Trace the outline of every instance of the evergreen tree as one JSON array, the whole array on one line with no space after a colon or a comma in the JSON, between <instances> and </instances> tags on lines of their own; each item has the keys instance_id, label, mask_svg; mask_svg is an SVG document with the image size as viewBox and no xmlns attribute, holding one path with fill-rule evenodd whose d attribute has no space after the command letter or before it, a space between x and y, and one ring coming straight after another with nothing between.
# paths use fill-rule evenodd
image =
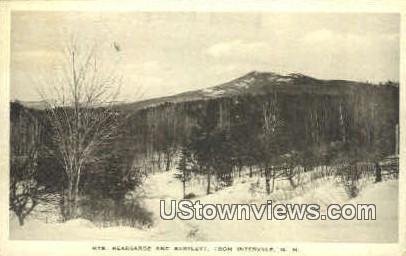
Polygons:
<instances>
[{"instance_id":1,"label":"evergreen tree","mask_svg":"<svg viewBox=\"0 0 406 256\"><path fill-rule=\"evenodd\" d=\"M183 198L187 197L186 196L186 184L191 178L191 167L192 169L191 162L191 157L190 153L187 149L186 147L182 148L180 159L177 167L178 173L175 174L177 178L181 180L183 188Z\"/></svg>"}]
</instances>

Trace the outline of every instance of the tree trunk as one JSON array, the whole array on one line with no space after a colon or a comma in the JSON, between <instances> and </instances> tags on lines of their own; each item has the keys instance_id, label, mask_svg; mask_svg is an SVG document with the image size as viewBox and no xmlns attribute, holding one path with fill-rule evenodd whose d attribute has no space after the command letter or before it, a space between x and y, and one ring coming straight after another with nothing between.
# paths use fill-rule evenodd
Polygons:
<instances>
[{"instance_id":1,"label":"tree trunk","mask_svg":"<svg viewBox=\"0 0 406 256\"><path fill-rule=\"evenodd\" d=\"M166 166L165 170L168 171L170 170L170 165L171 163L170 158L171 160L170 153L166 153Z\"/></svg>"},{"instance_id":2,"label":"tree trunk","mask_svg":"<svg viewBox=\"0 0 406 256\"><path fill-rule=\"evenodd\" d=\"M276 172L274 168L275 167L271 167L271 176L272 180L271 193L275 192L274 191L275 186Z\"/></svg>"},{"instance_id":3,"label":"tree trunk","mask_svg":"<svg viewBox=\"0 0 406 256\"><path fill-rule=\"evenodd\" d=\"M68 188L66 192L65 190L65 196L63 197L67 198L64 200L65 205L64 208L65 209L64 214L65 221L68 220L69 220L73 217L71 217L72 205L72 182L70 179L68 182Z\"/></svg>"},{"instance_id":4,"label":"tree trunk","mask_svg":"<svg viewBox=\"0 0 406 256\"><path fill-rule=\"evenodd\" d=\"M66 196L65 189L65 185L63 181L61 185L61 190L60 192L61 198L59 202L60 207L60 211L63 218L63 221L65 221L66 215L65 216L66 210L66 201L65 194Z\"/></svg>"},{"instance_id":5,"label":"tree trunk","mask_svg":"<svg viewBox=\"0 0 406 256\"><path fill-rule=\"evenodd\" d=\"M18 217L19 225L22 226L24 225L24 218L22 214L18 214Z\"/></svg>"},{"instance_id":6,"label":"tree trunk","mask_svg":"<svg viewBox=\"0 0 406 256\"><path fill-rule=\"evenodd\" d=\"M185 191L186 181L184 178L183 183L183 198L185 199L186 194Z\"/></svg>"},{"instance_id":7,"label":"tree trunk","mask_svg":"<svg viewBox=\"0 0 406 256\"><path fill-rule=\"evenodd\" d=\"M381 168L379 164L379 162L375 162L375 182L378 183L376 182L381 182L382 180L382 175L381 171L382 172Z\"/></svg>"},{"instance_id":8,"label":"tree trunk","mask_svg":"<svg viewBox=\"0 0 406 256\"><path fill-rule=\"evenodd\" d=\"M162 169L163 165L162 161L163 163L162 158L163 158L161 153L158 153L158 167L161 171Z\"/></svg>"},{"instance_id":9,"label":"tree trunk","mask_svg":"<svg viewBox=\"0 0 406 256\"><path fill-rule=\"evenodd\" d=\"M266 165L265 170L265 179L266 191L268 195L271 193L270 184L270 171L268 165Z\"/></svg>"},{"instance_id":10,"label":"tree trunk","mask_svg":"<svg viewBox=\"0 0 406 256\"><path fill-rule=\"evenodd\" d=\"M249 176L251 179L253 174L252 173L252 167L250 164L249 169Z\"/></svg>"},{"instance_id":11,"label":"tree trunk","mask_svg":"<svg viewBox=\"0 0 406 256\"><path fill-rule=\"evenodd\" d=\"M297 185L294 180L294 166L293 168L289 168L288 179L289 182L292 188L296 188L297 186ZM323 176L325 173L325 171L323 171ZM323 168L324 170L324 167Z\"/></svg>"},{"instance_id":12,"label":"tree trunk","mask_svg":"<svg viewBox=\"0 0 406 256\"><path fill-rule=\"evenodd\" d=\"M71 217L72 219L77 217L78 201L79 198L78 193L78 186L75 185L75 187L72 199L72 204Z\"/></svg>"},{"instance_id":13,"label":"tree trunk","mask_svg":"<svg viewBox=\"0 0 406 256\"><path fill-rule=\"evenodd\" d=\"M74 200L73 218L74 218L78 217L76 216L78 207L79 199L79 194L80 178L81 172L80 167L77 172L77 174L74 190L74 196L73 200Z\"/></svg>"},{"instance_id":14,"label":"tree trunk","mask_svg":"<svg viewBox=\"0 0 406 256\"><path fill-rule=\"evenodd\" d=\"M268 195L271 193L270 186L270 180L267 176L266 179L266 191Z\"/></svg>"},{"instance_id":15,"label":"tree trunk","mask_svg":"<svg viewBox=\"0 0 406 256\"><path fill-rule=\"evenodd\" d=\"M67 195L66 205L65 210L66 210L64 216L66 220L69 220L74 218L76 213L76 205L78 189L76 185L76 178L74 181L73 178L70 180L69 181Z\"/></svg>"},{"instance_id":16,"label":"tree trunk","mask_svg":"<svg viewBox=\"0 0 406 256\"><path fill-rule=\"evenodd\" d=\"M210 172L208 172L207 181L207 195L211 194L210 193L210 184L211 186L210 182L211 176Z\"/></svg>"}]
</instances>

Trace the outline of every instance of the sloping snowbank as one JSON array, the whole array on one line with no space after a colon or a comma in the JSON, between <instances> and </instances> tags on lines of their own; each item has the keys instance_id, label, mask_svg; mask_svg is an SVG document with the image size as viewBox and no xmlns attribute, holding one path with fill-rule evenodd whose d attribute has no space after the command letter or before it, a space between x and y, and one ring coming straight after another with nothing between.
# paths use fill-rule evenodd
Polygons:
<instances>
[{"instance_id":1,"label":"sloping snowbank","mask_svg":"<svg viewBox=\"0 0 406 256\"><path fill-rule=\"evenodd\" d=\"M60 240L101 239L156 240L179 241L187 240L214 241L300 241L318 242L322 241L335 242L393 242L397 240L398 210L398 180L390 180L375 184L369 184L363 189L358 197L350 200L342 186L338 184L332 179L321 179L306 186L290 190L279 183L279 188L271 196L261 193L262 179L258 181L258 177L243 177L232 186L225 189L209 195L205 195L202 189L194 200L199 200L203 203L253 203L260 204L270 200L287 203L317 203L324 207L331 203L341 204L348 203L375 203L377 208L377 220L363 221L356 220L352 221L343 220L335 221L320 220L314 221L307 220L303 221L246 220L219 221L221 220L203 221L196 220L184 221L177 219L168 221L159 218L159 200L181 199L182 195L182 183L174 177L173 172L156 173L149 177L143 187L144 206L154 213L154 225L149 229L140 229L124 227L97 228L89 221L81 219L71 221L61 224L47 224L31 219L27 220L26 225L21 228L15 218L10 219L10 238L15 239L47 239Z\"/></svg>"}]
</instances>

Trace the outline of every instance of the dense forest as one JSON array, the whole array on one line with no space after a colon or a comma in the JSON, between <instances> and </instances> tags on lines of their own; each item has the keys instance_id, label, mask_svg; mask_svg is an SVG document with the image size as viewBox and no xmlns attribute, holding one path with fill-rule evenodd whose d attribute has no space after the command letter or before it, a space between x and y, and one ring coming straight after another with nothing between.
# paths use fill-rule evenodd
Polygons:
<instances>
[{"instance_id":1,"label":"dense forest","mask_svg":"<svg viewBox=\"0 0 406 256\"><path fill-rule=\"evenodd\" d=\"M288 180L293 187L299 185L298 175L319 166L334 166L350 181L357 179L359 170L372 172L377 182L381 180L381 162L384 158L397 153L397 132L399 120L399 89L397 84L390 82L378 85L344 81L327 81L296 75L287 82L272 83L270 74L259 74L255 73L214 88L223 92L212 97L189 93L168 98L148 104L117 104L114 108L117 128L109 142L99 146L94 161L87 163L82 172L79 189L81 197L78 216L100 221L108 225L121 224L135 225L139 222L149 222L148 215L137 202L127 203L128 194L137 188L149 174L160 171L174 171L183 184L184 197L194 196L186 193L188 181L194 176L207 180L207 194L223 187L232 185L234 177L248 171L249 176L258 175L262 177L268 194L272 193L278 179ZM67 185L63 170L55 155L56 142L52 139L54 131L46 117L46 109L31 109L18 102L11 102L11 177L14 181L12 191L19 191L22 181L33 180L24 186L29 196L23 200L14 193L10 194L11 209L23 219L37 203L40 193L62 194ZM243 91L237 85L249 80L250 88L244 87ZM360 163L364 163L369 168L358 170ZM63 214L64 204L63 199L58 200Z\"/></svg>"}]
</instances>

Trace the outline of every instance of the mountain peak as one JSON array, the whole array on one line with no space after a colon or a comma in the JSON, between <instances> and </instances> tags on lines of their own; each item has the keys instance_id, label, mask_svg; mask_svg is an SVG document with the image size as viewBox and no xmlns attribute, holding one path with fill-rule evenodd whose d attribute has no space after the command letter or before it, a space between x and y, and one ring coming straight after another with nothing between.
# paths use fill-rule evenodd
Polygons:
<instances>
[{"instance_id":1,"label":"mountain peak","mask_svg":"<svg viewBox=\"0 0 406 256\"><path fill-rule=\"evenodd\" d=\"M267 76L279 76L281 75L273 72L265 72L254 70L241 77L240 78L246 77L250 77Z\"/></svg>"},{"instance_id":2,"label":"mountain peak","mask_svg":"<svg viewBox=\"0 0 406 256\"><path fill-rule=\"evenodd\" d=\"M272 81L272 80L285 79L285 80L289 78L292 79L302 79L304 78L311 79L315 80L316 79L301 73L294 73L282 74L274 72L263 72L255 70L252 71L246 74L241 77L236 79L236 80L241 79L243 79L251 77L256 78L264 78L269 80Z\"/></svg>"}]
</instances>

